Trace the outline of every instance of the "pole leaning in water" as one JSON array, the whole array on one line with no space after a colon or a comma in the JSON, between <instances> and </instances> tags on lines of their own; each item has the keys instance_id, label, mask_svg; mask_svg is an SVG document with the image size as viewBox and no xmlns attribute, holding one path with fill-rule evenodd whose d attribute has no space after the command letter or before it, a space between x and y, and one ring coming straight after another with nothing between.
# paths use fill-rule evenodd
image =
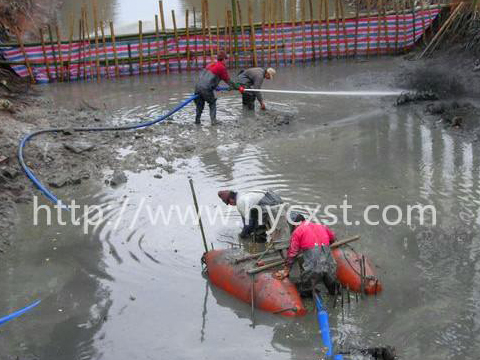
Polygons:
<instances>
[{"instance_id":1,"label":"pole leaning in water","mask_svg":"<svg viewBox=\"0 0 480 360\"><path fill-rule=\"evenodd\" d=\"M204 231L203 224L201 218L196 195L193 183L193 179L190 179L189 181L193 199L194 200L194 204L197 214L200 228L203 242L204 246L205 252L208 252L208 248Z\"/></svg>"}]
</instances>

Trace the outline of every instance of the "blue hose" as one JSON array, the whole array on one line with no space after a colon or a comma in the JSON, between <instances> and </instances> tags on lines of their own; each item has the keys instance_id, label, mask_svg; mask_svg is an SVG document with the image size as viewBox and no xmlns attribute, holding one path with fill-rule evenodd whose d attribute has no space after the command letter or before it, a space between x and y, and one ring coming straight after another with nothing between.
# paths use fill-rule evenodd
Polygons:
<instances>
[{"instance_id":1,"label":"blue hose","mask_svg":"<svg viewBox=\"0 0 480 360\"><path fill-rule=\"evenodd\" d=\"M326 354L329 358L333 356L333 360L343 360L343 355L333 355L333 347L330 334L329 322L328 318L328 314L323 306L320 296L314 292L316 308L317 308L317 319L318 319L320 334L321 332L323 346L327 348L327 352Z\"/></svg>"},{"instance_id":2,"label":"blue hose","mask_svg":"<svg viewBox=\"0 0 480 360\"><path fill-rule=\"evenodd\" d=\"M7 322L16 318L20 316L29 311L35 307L40 304L40 302L42 301L38 300L26 307L8 315L4 317L0 318L0 326Z\"/></svg>"},{"instance_id":3,"label":"blue hose","mask_svg":"<svg viewBox=\"0 0 480 360\"><path fill-rule=\"evenodd\" d=\"M40 191L51 201L56 204L61 204L61 201L45 186L39 180L25 162L24 157L24 149L27 143L35 136L45 133L58 133L67 130L66 128L53 128L49 129L39 130L25 136L21 141L19 145L17 154L20 165L27 176ZM133 130L148 127L163 121L183 108L196 99L199 95L194 94L179 104L167 113L153 120L146 122L132 125L112 127L77 128L69 128L68 130L72 130L76 132L91 132L110 131ZM219 87L216 91L224 91L229 90L229 88L223 87Z\"/></svg>"}]
</instances>

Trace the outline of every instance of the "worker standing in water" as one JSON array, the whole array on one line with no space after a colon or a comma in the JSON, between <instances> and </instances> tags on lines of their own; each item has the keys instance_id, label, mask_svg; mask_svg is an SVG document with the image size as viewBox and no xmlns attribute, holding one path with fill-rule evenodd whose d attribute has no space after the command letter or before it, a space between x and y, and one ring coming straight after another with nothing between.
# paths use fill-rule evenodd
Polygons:
<instances>
[{"instance_id":1,"label":"worker standing in water","mask_svg":"<svg viewBox=\"0 0 480 360\"><path fill-rule=\"evenodd\" d=\"M232 89L240 90L240 86L232 82L228 73L228 71L224 61L228 58L224 50L220 50L217 55L217 61L210 64L201 72L200 77L195 86L195 94L199 96L195 99L196 109L196 113L195 124L200 125L201 123L201 117L206 101L209 105L211 124L216 125L219 123L216 119L216 112L217 108L216 105L217 99L215 93L215 91L219 84L222 80L229 85Z\"/></svg>"},{"instance_id":2,"label":"worker standing in water","mask_svg":"<svg viewBox=\"0 0 480 360\"><path fill-rule=\"evenodd\" d=\"M283 202L280 196L271 190L253 190L240 193L229 190L218 191L218 195L226 205L236 206L242 218L244 226L240 235L241 238L246 238L255 232L257 242L266 242L266 224L268 220L268 216L267 207L274 207L283 203Z\"/></svg>"},{"instance_id":3,"label":"worker standing in water","mask_svg":"<svg viewBox=\"0 0 480 360\"><path fill-rule=\"evenodd\" d=\"M276 74L275 69L271 68L266 69L259 67L255 67L240 71L238 77L238 83L246 89L261 89L263 84L264 79L271 80ZM258 101L262 110L266 110L266 106L261 92L250 92L242 90L242 102L245 107L250 110L255 110L255 100L259 100Z\"/></svg>"},{"instance_id":4,"label":"worker standing in water","mask_svg":"<svg viewBox=\"0 0 480 360\"><path fill-rule=\"evenodd\" d=\"M334 232L325 225L306 221L303 215L292 212L293 228L288 249L285 269L275 273L275 277L281 280L287 277L296 284L298 289L302 294L309 293L312 289L312 282L316 285L320 280L324 283L331 295L334 295L339 283L336 278L336 262L332 255L329 247L336 239ZM301 252L303 255L303 259L296 258Z\"/></svg>"}]
</instances>

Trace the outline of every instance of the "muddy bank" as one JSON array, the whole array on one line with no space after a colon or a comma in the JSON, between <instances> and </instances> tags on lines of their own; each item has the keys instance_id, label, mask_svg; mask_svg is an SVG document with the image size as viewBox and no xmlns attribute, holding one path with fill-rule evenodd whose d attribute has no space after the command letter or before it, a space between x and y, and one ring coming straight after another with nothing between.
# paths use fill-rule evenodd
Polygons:
<instances>
[{"instance_id":1,"label":"muddy bank","mask_svg":"<svg viewBox=\"0 0 480 360\"><path fill-rule=\"evenodd\" d=\"M190 122L175 122L175 115L163 122L150 127L134 131L74 132L71 127L98 127L118 125L112 118L108 109L100 109L84 101L74 109L57 108L53 100L34 90L13 100L9 109L0 112L0 120L2 127L0 131L0 192L1 196L0 213L1 240L0 255L8 249L15 220L15 204L29 202L36 191L19 166L16 155L18 144L25 135L35 130L50 128L63 128L60 132L40 135L28 144L25 150L25 160L43 184L53 190L67 186L75 186L86 180L102 181L112 186L118 186L127 181L124 171L137 172L148 169L157 169L154 177L160 181L165 173L172 173L177 168L185 165L182 160L214 149L221 144L252 142L285 130L293 119L292 115L272 110L252 114L245 120L248 124L248 131L245 131L245 123L241 124L236 120L226 120L217 126L211 126L209 120L205 119L200 127ZM131 118L131 122L141 122L142 119Z\"/></svg>"}]
</instances>

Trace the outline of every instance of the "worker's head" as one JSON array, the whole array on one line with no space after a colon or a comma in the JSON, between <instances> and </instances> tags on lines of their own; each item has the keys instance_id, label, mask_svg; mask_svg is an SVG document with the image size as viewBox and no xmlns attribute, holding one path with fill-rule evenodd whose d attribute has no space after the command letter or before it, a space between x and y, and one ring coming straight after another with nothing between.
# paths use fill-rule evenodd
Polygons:
<instances>
[{"instance_id":1,"label":"worker's head","mask_svg":"<svg viewBox=\"0 0 480 360\"><path fill-rule=\"evenodd\" d=\"M220 50L217 55L217 60L219 61L223 61L227 59L228 59L228 57L225 51L224 50Z\"/></svg>"},{"instance_id":2,"label":"worker's head","mask_svg":"<svg viewBox=\"0 0 480 360\"><path fill-rule=\"evenodd\" d=\"M223 202L227 205L232 205L232 206L236 205L237 193L233 191L229 190L223 190L218 192L218 195Z\"/></svg>"},{"instance_id":3,"label":"worker's head","mask_svg":"<svg viewBox=\"0 0 480 360\"><path fill-rule=\"evenodd\" d=\"M300 213L295 211L291 211L290 214L289 219L290 229L292 233L298 225L299 226L302 222L306 220L304 216Z\"/></svg>"},{"instance_id":4,"label":"worker's head","mask_svg":"<svg viewBox=\"0 0 480 360\"><path fill-rule=\"evenodd\" d=\"M267 80L273 79L276 74L276 70L273 68L268 68L265 73L265 79L269 79Z\"/></svg>"}]
</instances>

